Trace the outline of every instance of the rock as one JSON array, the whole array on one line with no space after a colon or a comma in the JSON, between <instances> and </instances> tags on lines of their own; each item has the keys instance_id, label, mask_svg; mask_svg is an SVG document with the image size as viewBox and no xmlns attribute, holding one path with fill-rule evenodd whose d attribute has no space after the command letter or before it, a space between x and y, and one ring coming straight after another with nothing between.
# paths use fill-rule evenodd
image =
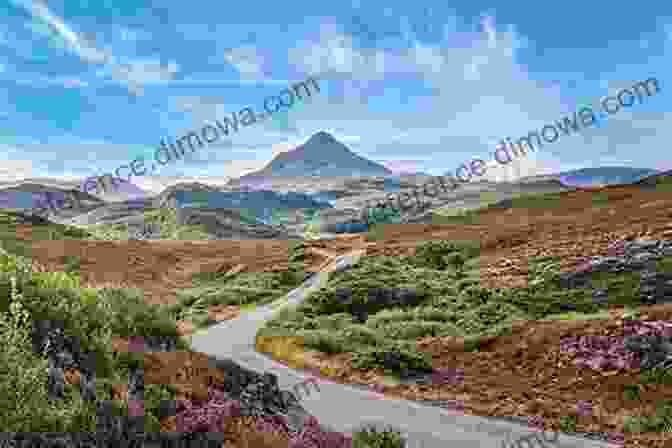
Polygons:
<instances>
[{"instance_id":1,"label":"rock","mask_svg":"<svg viewBox=\"0 0 672 448\"><path fill-rule=\"evenodd\" d=\"M625 337L625 348L630 351L636 353L640 356L640 361L642 369L650 369L654 367L668 367L672 366L672 344L670 338L664 337L660 335L633 335Z\"/></svg>"}]
</instances>

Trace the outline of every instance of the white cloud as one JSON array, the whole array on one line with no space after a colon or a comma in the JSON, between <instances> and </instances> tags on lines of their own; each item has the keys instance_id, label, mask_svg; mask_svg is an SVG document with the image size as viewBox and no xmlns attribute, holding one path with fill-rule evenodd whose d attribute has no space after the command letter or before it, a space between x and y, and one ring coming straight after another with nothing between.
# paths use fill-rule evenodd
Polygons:
<instances>
[{"instance_id":1,"label":"white cloud","mask_svg":"<svg viewBox=\"0 0 672 448\"><path fill-rule=\"evenodd\" d=\"M94 64L101 64L106 68L98 74L107 74L126 85L132 93L139 95L143 93L142 84L158 80L172 79L179 69L175 62L171 62L164 66L159 61L151 60L133 60L129 59L123 62L113 55L111 49L99 50L90 39L76 32L59 17L52 13L44 2L37 0L11 0L16 4L30 12L33 16L49 26L54 32L64 40L68 48L80 57L83 61ZM126 37L130 36L130 30L126 30ZM38 29L34 29L35 32L43 32Z\"/></svg>"},{"instance_id":2,"label":"white cloud","mask_svg":"<svg viewBox=\"0 0 672 448\"><path fill-rule=\"evenodd\" d=\"M260 77L263 73L263 60L256 47L248 45L231 49L225 52L224 59L230 64L236 68L243 77Z\"/></svg>"},{"instance_id":3,"label":"white cloud","mask_svg":"<svg viewBox=\"0 0 672 448\"><path fill-rule=\"evenodd\" d=\"M33 176L33 162L30 160L10 160L4 159L0 167L0 181L10 181L8 182L16 181L31 177Z\"/></svg>"}]
</instances>

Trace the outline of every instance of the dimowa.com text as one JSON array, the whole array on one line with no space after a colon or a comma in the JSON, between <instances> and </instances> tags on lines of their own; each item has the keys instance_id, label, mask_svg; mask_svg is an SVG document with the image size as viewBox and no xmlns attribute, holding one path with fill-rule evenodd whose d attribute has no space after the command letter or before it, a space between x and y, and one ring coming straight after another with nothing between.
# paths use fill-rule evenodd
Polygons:
<instances>
[{"instance_id":1,"label":"dimowa.com text","mask_svg":"<svg viewBox=\"0 0 672 448\"><path fill-rule=\"evenodd\" d=\"M413 189L411 194L404 192L397 194L390 193L386 198L367 201L366 205L359 214L361 220L368 225L385 222L391 211L395 214L412 209L425 210L431 203L423 201L422 195L434 197L440 194L441 190L448 192L457 189L460 184L471 181L474 176L483 176L487 170L488 163L481 159L474 158L469 164L463 163L456 171L454 176L450 174L434 177L424 184ZM510 137L501 140L500 145L495 149L494 158L499 164L506 165L512 161L511 152L517 157L526 156L528 150L535 151L535 140L538 147L543 147L542 138L545 143L554 143L560 136L559 128L564 135L568 135L573 131L578 132L580 128L579 124L588 127L598 122L592 108L586 106L573 113L573 120L566 116L560 121L556 121L555 125L545 125L540 132L536 131L530 132L525 136L518 139L517 146ZM606 96L600 102L602 108L610 115L617 113L621 107L627 108L633 106L636 97L642 104L643 90L648 97L660 91L658 79L651 77L645 81L641 81L633 85L634 94L630 89L623 89L615 96ZM405 203L411 196L415 196L415 203ZM649 88L650 84L656 89L652 92ZM394 206L395 200L398 206Z\"/></svg>"}]
</instances>

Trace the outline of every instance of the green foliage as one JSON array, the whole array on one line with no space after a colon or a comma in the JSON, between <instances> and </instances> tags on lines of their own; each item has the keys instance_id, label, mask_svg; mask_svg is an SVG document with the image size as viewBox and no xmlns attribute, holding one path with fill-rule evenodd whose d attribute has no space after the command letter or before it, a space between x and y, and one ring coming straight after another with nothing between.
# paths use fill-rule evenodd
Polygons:
<instances>
[{"instance_id":1,"label":"green foliage","mask_svg":"<svg viewBox=\"0 0 672 448\"><path fill-rule=\"evenodd\" d=\"M324 330L303 330L298 334L305 339L303 339L303 345L325 353L332 354L347 352L351 347L340 335Z\"/></svg>"},{"instance_id":2,"label":"green foliage","mask_svg":"<svg viewBox=\"0 0 672 448\"><path fill-rule=\"evenodd\" d=\"M465 314L457 321L457 326L470 334L481 334L496 325L505 322L510 322L515 319L525 319L530 317L516 307L506 303L497 302L493 302L478 306Z\"/></svg>"},{"instance_id":3,"label":"green foliage","mask_svg":"<svg viewBox=\"0 0 672 448\"><path fill-rule=\"evenodd\" d=\"M387 373L392 375L403 373L403 370L408 369L428 371L432 369L431 358L428 354L418 352L407 345L395 342L376 347L358 348L354 353L352 359L352 367L367 370L375 368L381 368Z\"/></svg>"},{"instance_id":4,"label":"green foliage","mask_svg":"<svg viewBox=\"0 0 672 448\"><path fill-rule=\"evenodd\" d=\"M633 384L623 385L623 396L625 400L639 400L640 398L640 389L639 385Z\"/></svg>"},{"instance_id":5,"label":"green foliage","mask_svg":"<svg viewBox=\"0 0 672 448\"><path fill-rule=\"evenodd\" d=\"M558 278L561 259L558 257L544 256L546 257L533 257L528 260L528 281L531 286L535 286L554 281Z\"/></svg>"},{"instance_id":6,"label":"green foliage","mask_svg":"<svg viewBox=\"0 0 672 448\"><path fill-rule=\"evenodd\" d=\"M627 417L624 423L624 431L632 433L653 432L667 432L672 430L672 400L662 400L656 403L656 410L654 415L634 416Z\"/></svg>"},{"instance_id":7,"label":"green foliage","mask_svg":"<svg viewBox=\"0 0 672 448\"><path fill-rule=\"evenodd\" d=\"M89 239L94 240L103 240L107 241L114 240L129 240L129 232L127 224L121 223L116 223L114 224L95 224L86 226L86 230L90 233Z\"/></svg>"},{"instance_id":8,"label":"green foliage","mask_svg":"<svg viewBox=\"0 0 672 448\"><path fill-rule=\"evenodd\" d=\"M348 313L338 313L336 314L320 316L315 319L318 326L318 328L330 330L340 330L353 324L353 317Z\"/></svg>"},{"instance_id":9,"label":"green foliage","mask_svg":"<svg viewBox=\"0 0 672 448\"><path fill-rule=\"evenodd\" d=\"M158 224L159 228L159 234L161 239L181 240L207 240L212 239L205 225L178 225L177 220L177 210L169 207L161 207L161 208L145 211L143 215L145 225ZM130 235L128 223L113 223L111 224L97 224L86 226L86 228L91 234L90 238L96 240L128 240Z\"/></svg>"},{"instance_id":10,"label":"green foliage","mask_svg":"<svg viewBox=\"0 0 672 448\"><path fill-rule=\"evenodd\" d=\"M75 289L80 288L80 279L78 275L65 272L34 272L31 279L38 288L53 289Z\"/></svg>"},{"instance_id":11,"label":"green foliage","mask_svg":"<svg viewBox=\"0 0 672 448\"><path fill-rule=\"evenodd\" d=\"M571 433L576 432L577 426L576 428L577 422L577 415L562 415L560 418L560 428L562 432Z\"/></svg>"},{"instance_id":12,"label":"green foliage","mask_svg":"<svg viewBox=\"0 0 672 448\"><path fill-rule=\"evenodd\" d=\"M31 222L31 217L20 212L4 209L0 211L0 248L12 254L27 257L31 256L33 241L53 240L84 239L90 237L89 233L84 230L71 226L58 224L47 221L39 224L34 218L30 224L31 236L29 239L21 239L17 237L17 224L25 222Z\"/></svg>"},{"instance_id":13,"label":"green foliage","mask_svg":"<svg viewBox=\"0 0 672 448\"><path fill-rule=\"evenodd\" d=\"M4 431L49 432L93 432L96 428L95 406L82 400L76 387L67 386L65 400L51 400L46 396L47 366L46 355L33 353L30 335L33 320L46 319L62 323L65 333L79 339L82 351L94 354L96 362L96 390L98 399L111 399L111 383L125 382L129 366L142 367L143 354L112 352L111 336L124 336L177 335L176 323L156 307L145 304L140 291L115 288L80 288L73 274L31 272L30 263L19 257L0 250L0 424ZM178 349L188 349L186 342L178 338Z\"/></svg>"},{"instance_id":14,"label":"green foliage","mask_svg":"<svg viewBox=\"0 0 672 448\"><path fill-rule=\"evenodd\" d=\"M672 274L672 256L668 256L661 259L657 261L656 266L656 272L663 273Z\"/></svg>"},{"instance_id":15,"label":"green foliage","mask_svg":"<svg viewBox=\"0 0 672 448\"><path fill-rule=\"evenodd\" d=\"M372 328L381 328L386 325L397 322L402 322L411 318L413 314L412 310L404 310L400 308L395 308L393 309L388 309L380 311L367 319L365 326Z\"/></svg>"},{"instance_id":16,"label":"green foliage","mask_svg":"<svg viewBox=\"0 0 672 448\"><path fill-rule=\"evenodd\" d=\"M365 426L353 432L352 445L353 448L404 448L406 445L405 441L400 432L391 427L380 430L372 426Z\"/></svg>"},{"instance_id":17,"label":"green foliage","mask_svg":"<svg viewBox=\"0 0 672 448\"><path fill-rule=\"evenodd\" d=\"M78 275L80 271L81 260L79 256L73 256L67 255L62 258L65 265L64 268L65 272L69 274Z\"/></svg>"},{"instance_id":18,"label":"green foliage","mask_svg":"<svg viewBox=\"0 0 672 448\"><path fill-rule=\"evenodd\" d=\"M672 372L668 369L657 367L645 370L640 374L640 384L651 384L668 385L672 385Z\"/></svg>"},{"instance_id":19,"label":"green foliage","mask_svg":"<svg viewBox=\"0 0 672 448\"><path fill-rule=\"evenodd\" d=\"M339 332L339 336L345 340L354 344L374 345L380 345L385 342L385 338L372 329L364 325L358 324L352 324L343 329Z\"/></svg>"},{"instance_id":20,"label":"green foliage","mask_svg":"<svg viewBox=\"0 0 672 448\"><path fill-rule=\"evenodd\" d=\"M290 270L278 272L260 272L240 273L234 276L223 273L210 273L206 272L195 274L192 279L194 283L193 287L177 291L177 301L164 309L176 319L191 319L196 325L208 324L207 313L208 308L215 305L230 305L267 304L283 296L301 284L304 278L303 263L294 259L294 266L290 266Z\"/></svg>"},{"instance_id":21,"label":"green foliage","mask_svg":"<svg viewBox=\"0 0 672 448\"><path fill-rule=\"evenodd\" d=\"M160 384L146 384L144 391L145 430L147 432L158 432L160 429L160 409L162 402L166 402L175 400L177 395L174 387L170 385Z\"/></svg>"},{"instance_id":22,"label":"green foliage","mask_svg":"<svg viewBox=\"0 0 672 448\"><path fill-rule=\"evenodd\" d=\"M429 336L457 336L462 334L460 330L453 325L448 323L413 321L401 321L382 326L379 330L384 336L393 339L403 339L414 340L418 338Z\"/></svg>"},{"instance_id":23,"label":"green foliage","mask_svg":"<svg viewBox=\"0 0 672 448\"><path fill-rule=\"evenodd\" d=\"M412 260L417 265L440 270L444 270L450 267L460 273L466 261L479 255L480 253L480 243L464 241L456 241L438 240L436 241L427 241L418 244Z\"/></svg>"}]
</instances>

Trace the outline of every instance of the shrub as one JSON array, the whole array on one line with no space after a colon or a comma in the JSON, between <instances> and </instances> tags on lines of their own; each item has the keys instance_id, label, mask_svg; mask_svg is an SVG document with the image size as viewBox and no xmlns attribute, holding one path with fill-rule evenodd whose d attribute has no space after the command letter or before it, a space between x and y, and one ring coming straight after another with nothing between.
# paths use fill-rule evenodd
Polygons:
<instances>
[{"instance_id":1,"label":"shrub","mask_svg":"<svg viewBox=\"0 0 672 448\"><path fill-rule=\"evenodd\" d=\"M452 322L455 316L454 313L445 310L440 308L434 307L421 307L413 310L412 312L416 319L425 321L448 322Z\"/></svg>"},{"instance_id":2,"label":"shrub","mask_svg":"<svg viewBox=\"0 0 672 448\"><path fill-rule=\"evenodd\" d=\"M432 371L431 359L429 355L412 350L406 345L389 343L384 346L357 350L354 354L352 360L352 366L356 368L368 370L374 368L382 368L385 372L404 376L412 371Z\"/></svg>"},{"instance_id":3,"label":"shrub","mask_svg":"<svg viewBox=\"0 0 672 448\"><path fill-rule=\"evenodd\" d=\"M640 390L639 385L633 384L623 385L623 396L625 400L639 400L640 398Z\"/></svg>"},{"instance_id":4,"label":"shrub","mask_svg":"<svg viewBox=\"0 0 672 448\"><path fill-rule=\"evenodd\" d=\"M374 315L369 318L366 323L367 327L375 328L379 328L388 324L396 322L401 322L410 319L412 315L412 311L409 311L398 308L392 309L387 309L380 311Z\"/></svg>"},{"instance_id":5,"label":"shrub","mask_svg":"<svg viewBox=\"0 0 672 448\"><path fill-rule=\"evenodd\" d=\"M349 351L350 347L343 339L340 335L321 330L302 330L298 335L304 338L303 343L304 346L312 348L325 353L332 354L341 353Z\"/></svg>"},{"instance_id":6,"label":"shrub","mask_svg":"<svg viewBox=\"0 0 672 448\"><path fill-rule=\"evenodd\" d=\"M353 324L353 319L351 315L347 313L337 313L332 315L320 316L315 319L319 329L332 330L340 330L349 326Z\"/></svg>"},{"instance_id":7,"label":"shrub","mask_svg":"<svg viewBox=\"0 0 672 448\"><path fill-rule=\"evenodd\" d=\"M339 334L344 340L357 344L372 345L378 345L383 344L385 339L374 330L364 325L358 324L352 324L341 330Z\"/></svg>"},{"instance_id":8,"label":"shrub","mask_svg":"<svg viewBox=\"0 0 672 448\"><path fill-rule=\"evenodd\" d=\"M30 332L30 314L22 302L23 297L18 293L15 282L11 294L9 312L0 314L0 424L5 432L66 432L79 429L77 422L82 418L91 421L90 410L84 402L76 396L72 388L66 388L65 404L52 401L48 398L45 385L47 381L47 361L32 351ZM89 425L82 429L90 432L96 428Z\"/></svg>"},{"instance_id":9,"label":"shrub","mask_svg":"<svg viewBox=\"0 0 672 448\"><path fill-rule=\"evenodd\" d=\"M651 384L672 385L672 372L670 369L658 368L653 368L643 371L640 375L640 382L644 384Z\"/></svg>"},{"instance_id":10,"label":"shrub","mask_svg":"<svg viewBox=\"0 0 672 448\"><path fill-rule=\"evenodd\" d=\"M441 270L451 267L460 272L468 259L478 256L480 252L480 243L468 242L457 242L441 240L435 241L426 241L417 245L415 253L412 258L415 263L419 265Z\"/></svg>"},{"instance_id":11,"label":"shrub","mask_svg":"<svg viewBox=\"0 0 672 448\"><path fill-rule=\"evenodd\" d=\"M400 431L396 430L391 427L386 428L381 431L373 426L367 425L353 433L352 448L404 448L406 445L405 440L401 435Z\"/></svg>"},{"instance_id":12,"label":"shrub","mask_svg":"<svg viewBox=\"0 0 672 448\"><path fill-rule=\"evenodd\" d=\"M394 339L406 339L413 340L417 338L428 336L438 336L451 335L456 336L461 334L461 331L457 329L454 325L436 322L412 321L405 321L392 323L382 327L379 331L387 337Z\"/></svg>"},{"instance_id":13,"label":"shrub","mask_svg":"<svg viewBox=\"0 0 672 448\"><path fill-rule=\"evenodd\" d=\"M470 334L478 334L483 333L495 326L504 322L509 322L515 319L526 319L527 317L521 310L516 307L506 303L496 302L491 302L477 307L466 313L461 316L456 323L459 328Z\"/></svg>"},{"instance_id":14,"label":"shrub","mask_svg":"<svg viewBox=\"0 0 672 448\"><path fill-rule=\"evenodd\" d=\"M654 415L634 416L627 417L624 423L624 431L633 433L650 432L666 432L672 429L672 400L663 400L656 403L656 410Z\"/></svg>"}]
</instances>

